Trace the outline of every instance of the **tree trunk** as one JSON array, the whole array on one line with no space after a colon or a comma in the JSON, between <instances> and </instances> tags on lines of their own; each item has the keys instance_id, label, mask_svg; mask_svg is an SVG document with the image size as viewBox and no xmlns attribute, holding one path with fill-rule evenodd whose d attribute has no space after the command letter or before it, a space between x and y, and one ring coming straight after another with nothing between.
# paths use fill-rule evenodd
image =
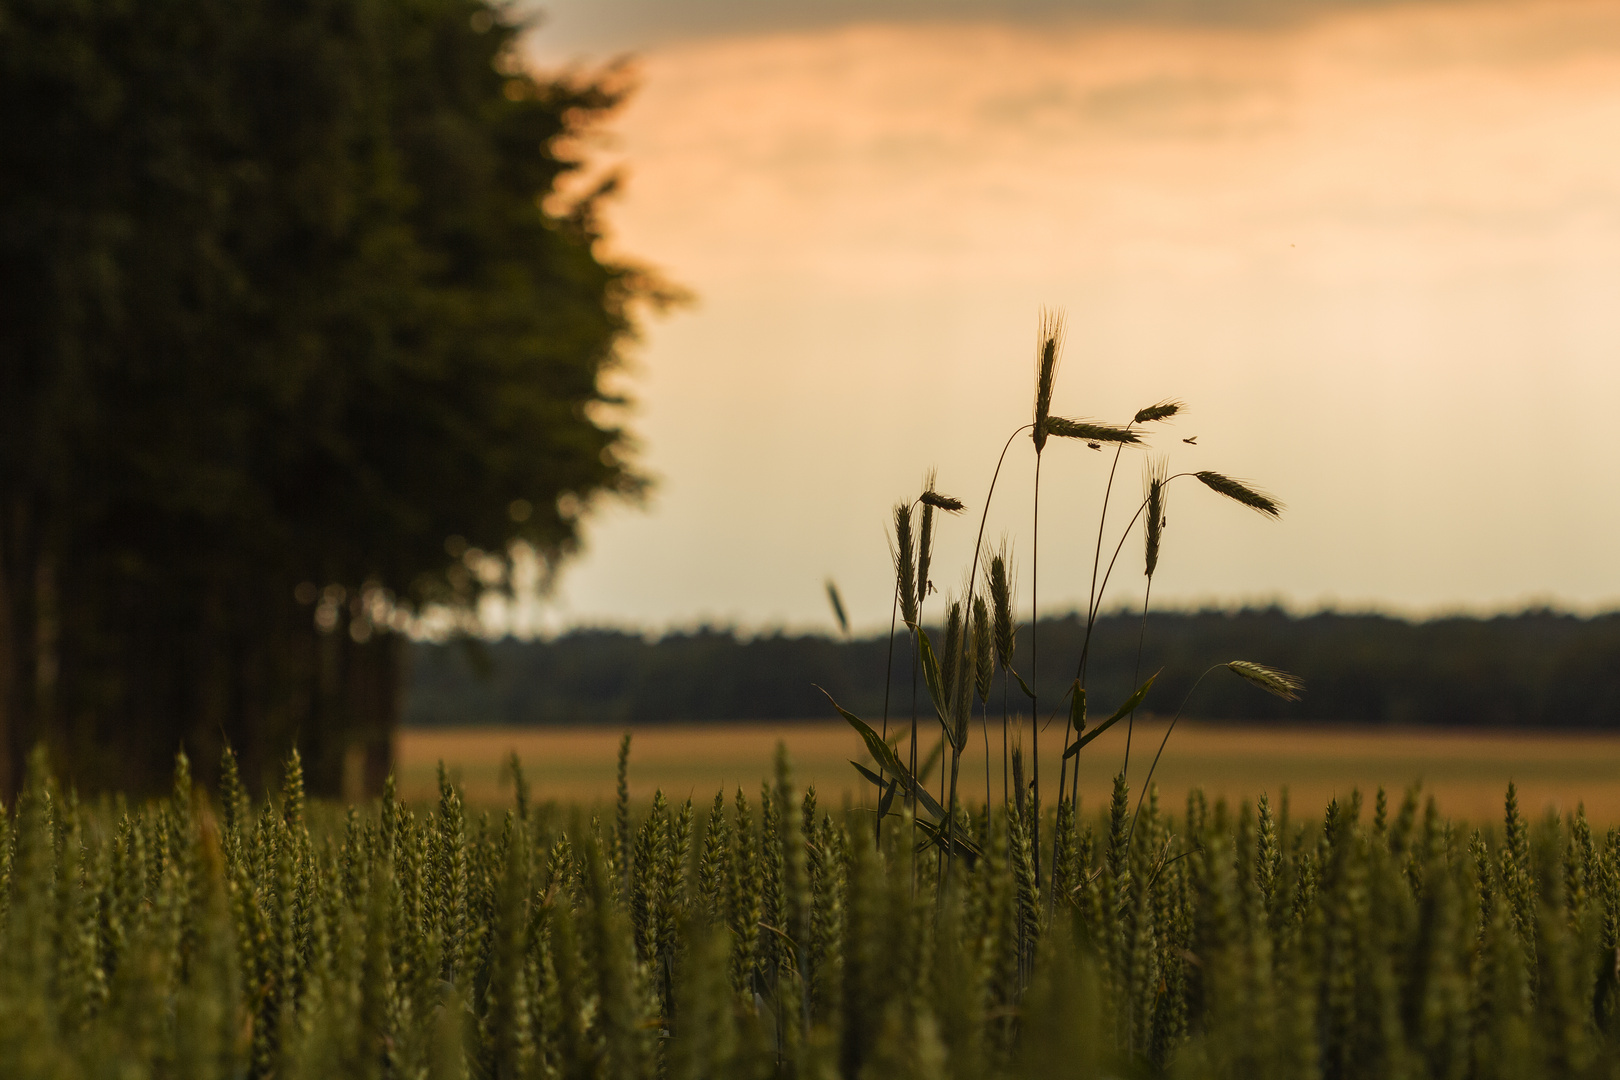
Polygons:
<instances>
[{"instance_id":1,"label":"tree trunk","mask_svg":"<svg viewBox=\"0 0 1620 1080\"><path fill-rule=\"evenodd\" d=\"M28 755L38 735L35 711L38 679L37 664L39 550L36 509L26 495L14 492L0 511L0 800L11 807L22 786Z\"/></svg>"}]
</instances>

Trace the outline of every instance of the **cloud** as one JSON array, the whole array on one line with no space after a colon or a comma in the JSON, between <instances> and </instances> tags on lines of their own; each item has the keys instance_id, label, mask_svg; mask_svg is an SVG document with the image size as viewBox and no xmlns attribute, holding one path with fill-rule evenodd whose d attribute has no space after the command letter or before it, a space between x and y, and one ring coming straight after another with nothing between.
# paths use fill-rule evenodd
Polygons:
<instances>
[{"instance_id":1,"label":"cloud","mask_svg":"<svg viewBox=\"0 0 1620 1080\"><path fill-rule=\"evenodd\" d=\"M1014 24L1072 21L1228 26L1278 25L1297 22L1328 12L1382 8L1398 5L1402 0L547 0L520 5L540 9L543 19L539 52L547 57L596 56L643 50L670 43L710 37L814 30L859 23L900 23L966 21Z\"/></svg>"}]
</instances>

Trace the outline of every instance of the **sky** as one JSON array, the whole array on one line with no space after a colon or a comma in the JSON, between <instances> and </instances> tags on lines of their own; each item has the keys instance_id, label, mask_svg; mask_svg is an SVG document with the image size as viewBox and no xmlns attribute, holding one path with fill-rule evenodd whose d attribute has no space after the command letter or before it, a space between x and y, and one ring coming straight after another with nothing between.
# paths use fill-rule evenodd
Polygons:
<instances>
[{"instance_id":1,"label":"sky","mask_svg":"<svg viewBox=\"0 0 1620 1080\"><path fill-rule=\"evenodd\" d=\"M892 585L886 530L894 501L916 496L928 469L969 511L942 524L932 578L940 593L960 592L998 455L1009 434L1030 419L1037 320L1043 307L1062 311L1067 331L1053 408L1065 415L1115 422L1164 397L1184 400L1188 410L1118 462L1103 563L1139 502L1145 458L1165 454L1173 471L1213 469L1256 482L1288 504L1275 523L1183 480L1172 486L1155 605L1276 603L1421 615L1551 604L1591 611L1620 604L1620 440L1613 431L1620 356L1620 5L1577 0L1417 3L1156 3L552 0L528 47L537 68L583 70L631 54L638 90L587 149L596 171L619 170L626 183L607 210L606 252L653 266L694 294L693 304L648 320L620 382L636 403L627 419L657 486L644 507L604 506L551 597L507 611L518 632L582 625L831 629L823 582L836 580L858 630L887 625ZM1111 456L1073 443L1049 447L1041 468L1039 606L1054 613L1086 603ZM984 526L987 543L1010 543L1026 608L1032 592L1032 446L1021 438L1010 449ZM1105 606L1142 602L1141 538L1125 538Z\"/></svg>"}]
</instances>

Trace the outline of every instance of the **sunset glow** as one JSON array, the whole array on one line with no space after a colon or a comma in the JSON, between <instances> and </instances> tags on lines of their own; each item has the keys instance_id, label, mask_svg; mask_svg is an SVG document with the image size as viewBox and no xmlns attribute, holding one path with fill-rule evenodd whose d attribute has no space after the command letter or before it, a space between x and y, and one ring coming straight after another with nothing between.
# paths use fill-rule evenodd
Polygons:
<instances>
[{"instance_id":1,"label":"sunset glow","mask_svg":"<svg viewBox=\"0 0 1620 1080\"><path fill-rule=\"evenodd\" d=\"M639 56L640 88L597 157L624 170L628 189L610 209L614 248L650 261L698 296L697 305L651 322L626 385L639 404L631 419L659 485L647 509L608 508L589 530L589 550L565 575L549 621L831 626L821 582L835 577L861 629L887 621L890 582L883 528L888 504L915 491L927 467L977 515L1002 440L1028 417L1035 314L1042 305L1067 309L1068 340L1054 405L1066 414L1116 420L1163 396L1183 397L1192 409L1153 441L1177 469L1217 468L1261 482L1290 506L1275 525L1186 487L1173 493L1156 603L1267 600L1416 611L1502 608L1539 600L1589 607L1620 601L1615 480L1620 453L1607 411L1620 385L1620 9L1613 4L1542 2L1387 7L1268 27L907 21L689 38L651 46ZM1041 544L1090 549L1108 456L1069 447L1046 464ZM987 533L1028 550L1028 443L1014 451ZM1085 596L1089 560L1063 558L1042 579L1043 606L1070 607ZM973 539L966 520L943 533L935 585L953 589ZM1140 595L1139 543L1128 541L1112 602ZM1135 504L1141 463L1127 454L1116 490Z\"/></svg>"}]
</instances>

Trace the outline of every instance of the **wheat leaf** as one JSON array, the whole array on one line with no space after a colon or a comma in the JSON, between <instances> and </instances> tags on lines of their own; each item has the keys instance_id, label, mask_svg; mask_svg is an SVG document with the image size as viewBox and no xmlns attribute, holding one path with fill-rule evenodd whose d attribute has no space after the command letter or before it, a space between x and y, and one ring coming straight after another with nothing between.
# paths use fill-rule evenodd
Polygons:
<instances>
[{"instance_id":1,"label":"wheat leaf","mask_svg":"<svg viewBox=\"0 0 1620 1080\"><path fill-rule=\"evenodd\" d=\"M1099 736L1120 720L1140 706L1163 669L1151 676L1109 717L1079 739L1065 753L1065 758L1074 756L1087 744Z\"/></svg>"},{"instance_id":2,"label":"wheat leaf","mask_svg":"<svg viewBox=\"0 0 1620 1080\"><path fill-rule=\"evenodd\" d=\"M878 809L879 818L886 816L895 794L900 786L898 777L893 778L886 781L858 762L851 760L851 764L868 780L878 787L880 794Z\"/></svg>"},{"instance_id":3,"label":"wheat leaf","mask_svg":"<svg viewBox=\"0 0 1620 1080\"><path fill-rule=\"evenodd\" d=\"M945 693L941 671L926 631L919 626L917 630L920 659L926 685L930 699L942 723L949 725L949 703Z\"/></svg>"},{"instance_id":4,"label":"wheat leaf","mask_svg":"<svg viewBox=\"0 0 1620 1080\"><path fill-rule=\"evenodd\" d=\"M1011 673L1025 695L1032 701L1037 700L1035 693L1019 673L1014 669L1009 667L1005 669Z\"/></svg>"},{"instance_id":5,"label":"wheat leaf","mask_svg":"<svg viewBox=\"0 0 1620 1080\"><path fill-rule=\"evenodd\" d=\"M945 847L947 842L946 835L948 831L946 825L918 820L918 826L926 838L916 847L920 852L931 846ZM983 856L982 848L974 841L965 835L962 829L958 828L950 842L953 853L960 854L969 859L970 870L974 861Z\"/></svg>"},{"instance_id":6,"label":"wheat leaf","mask_svg":"<svg viewBox=\"0 0 1620 1080\"><path fill-rule=\"evenodd\" d=\"M878 815L880 819L887 815L900 785L897 777L888 783L880 798L878 809Z\"/></svg>"},{"instance_id":7,"label":"wheat leaf","mask_svg":"<svg viewBox=\"0 0 1620 1080\"><path fill-rule=\"evenodd\" d=\"M895 752L871 727L858 717L838 704L825 689L817 686L834 708L861 736L870 754L883 770L898 776L906 772Z\"/></svg>"},{"instance_id":8,"label":"wheat leaf","mask_svg":"<svg viewBox=\"0 0 1620 1080\"><path fill-rule=\"evenodd\" d=\"M944 810L940 804L928 791L923 785L912 782L908 789L909 793L931 814L937 819L942 819L946 816ZM903 779L910 780L909 774L903 774ZM918 822L925 823L924 819L918 818Z\"/></svg>"},{"instance_id":9,"label":"wheat leaf","mask_svg":"<svg viewBox=\"0 0 1620 1080\"><path fill-rule=\"evenodd\" d=\"M875 785L881 790L888 786L889 781L886 781L866 767L850 758L850 762L864 778Z\"/></svg>"},{"instance_id":10,"label":"wheat leaf","mask_svg":"<svg viewBox=\"0 0 1620 1080\"><path fill-rule=\"evenodd\" d=\"M861 736L871 754L883 770L893 774L901 785L926 809L937 817L944 817L944 812L940 805L902 764L894 750L864 721L838 704L825 689L819 686L815 687L824 694L835 709Z\"/></svg>"}]
</instances>

